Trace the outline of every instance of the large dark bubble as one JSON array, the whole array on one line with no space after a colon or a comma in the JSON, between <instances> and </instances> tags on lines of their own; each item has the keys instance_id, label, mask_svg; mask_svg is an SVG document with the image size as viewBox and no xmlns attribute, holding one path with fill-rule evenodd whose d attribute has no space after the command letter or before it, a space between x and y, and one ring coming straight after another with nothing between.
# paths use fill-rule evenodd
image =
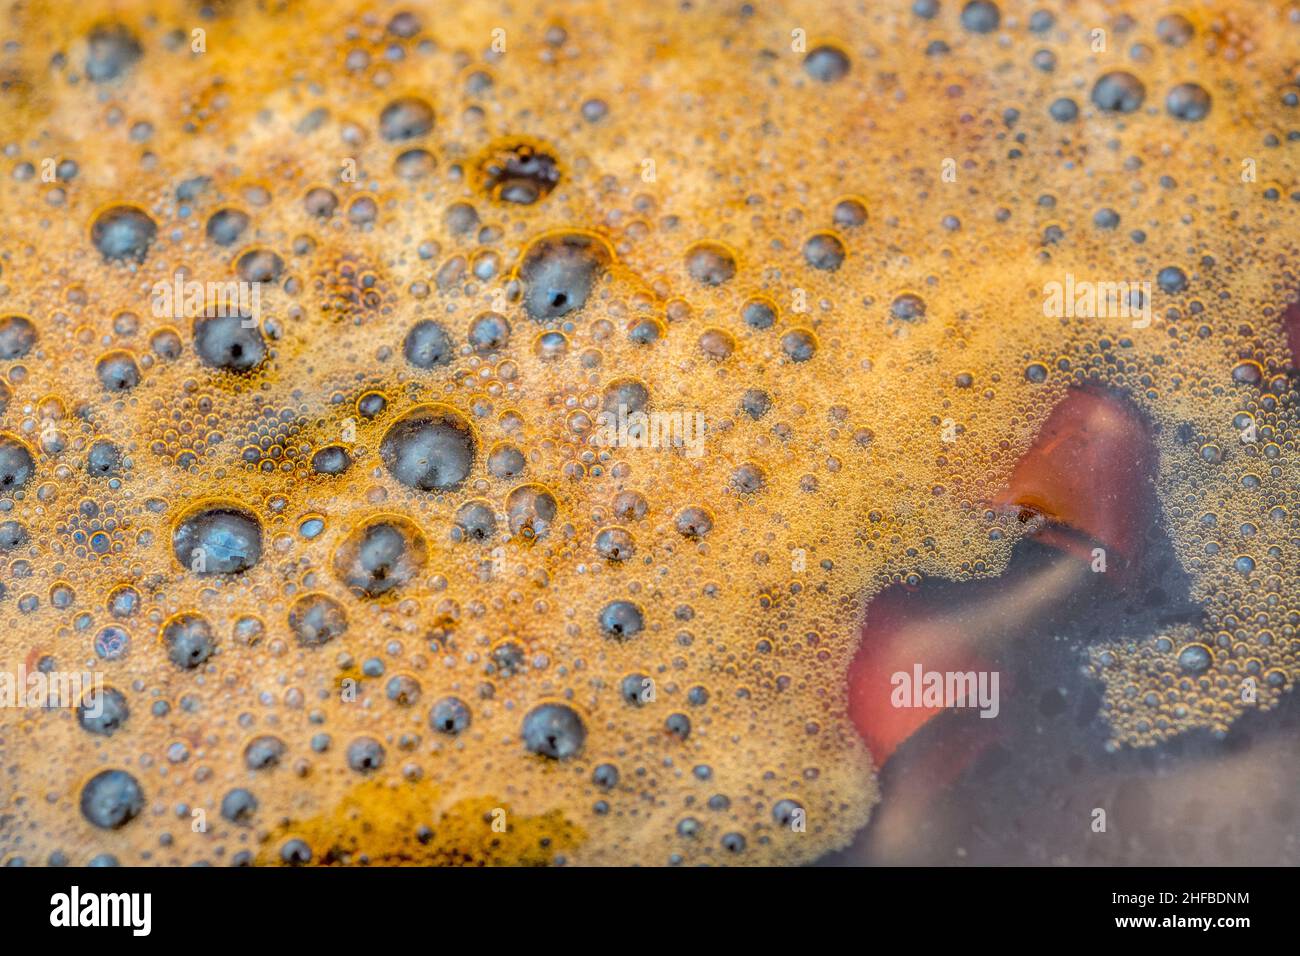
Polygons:
<instances>
[{"instance_id":1,"label":"large dark bubble","mask_svg":"<svg viewBox=\"0 0 1300 956\"><path fill-rule=\"evenodd\" d=\"M454 355L454 348L449 335L444 326L435 321L426 319L415 323L408 332L404 340L403 353L409 363L420 369L429 369L450 363Z\"/></svg>"},{"instance_id":2,"label":"large dark bubble","mask_svg":"<svg viewBox=\"0 0 1300 956\"><path fill-rule=\"evenodd\" d=\"M106 260L131 260L142 263L157 233L157 225L150 216L138 207L126 205L115 205L101 212L92 223L91 232L92 243Z\"/></svg>"},{"instance_id":3,"label":"large dark bubble","mask_svg":"<svg viewBox=\"0 0 1300 956\"><path fill-rule=\"evenodd\" d=\"M427 101L413 96L405 96L392 101L382 110L379 120L380 135L388 142L397 142L417 138L426 134L434 127L434 111Z\"/></svg>"},{"instance_id":4,"label":"large dark bubble","mask_svg":"<svg viewBox=\"0 0 1300 956\"><path fill-rule=\"evenodd\" d=\"M30 319L20 315L10 315L0 318L0 360L9 361L21 358L30 352L37 339L37 331Z\"/></svg>"},{"instance_id":5,"label":"large dark bubble","mask_svg":"<svg viewBox=\"0 0 1300 956\"><path fill-rule=\"evenodd\" d=\"M91 824L102 829L117 829L136 817L144 807L145 801L143 792L135 777L123 770L112 769L99 772L86 783L81 792L80 807L82 814Z\"/></svg>"},{"instance_id":6,"label":"large dark bubble","mask_svg":"<svg viewBox=\"0 0 1300 956\"><path fill-rule=\"evenodd\" d=\"M393 477L406 486L422 491L436 491L455 488L468 477L477 454L477 444L473 431L464 417L448 406L433 404L417 407L398 420L388 429L380 443L380 457L385 467Z\"/></svg>"},{"instance_id":7,"label":"large dark bubble","mask_svg":"<svg viewBox=\"0 0 1300 956\"><path fill-rule=\"evenodd\" d=\"M198 614L181 614L170 620L163 628L162 639L170 660L179 667L189 669L197 667L206 661L215 650L217 639L210 623Z\"/></svg>"},{"instance_id":8,"label":"large dark bubble","mask_svg":"<svg viewBox=\"0 0 1300 956\"><path fill-rule=\"evenodd\" d=\"M95 83L106 82L120 77L142 57L144 51L134 33L122 24L110 23L95 26L88 35L85 71L88 78Z\"/></svg>"},{"instance_id":9,"label":"large dark bubble","mask_svg":"<svg viewBox=\"0 0 1300 956\"><path fill-rule=\"evenodd\" d=\"M382 516L369 520L352 531L336 551L333 563L335 573L343 583L362 596L378 597L410 583L422 572L427 562L427 546L423 535L411 521L397 516Z\"/></svg>"},{"instance_id":10,"label":"large dark bubble","mask_svg":"<svg viewBox=\"0 0 1300 956\"><path fill-rule=\"evenodd\" d=\"M34 471L34 461L31 453L25 444L15 438L0 433L0 494L9 494L24 487L31 478Z\"/></svg>"},{"instance_id":11,"label":"large dark bubble","mask_svg":"<svg viewBox=\"0 0 1300 956\"><path fill-rule=\"evenodd\" d=\"M262 554L262 530L259 521L253 514L233 506L213 505L189 514L178 523L173 534L173 551L178 561L184 566L199 574L230 574L242 572L256 564Z\"/></svg>"},{"instance_id":12,"label":"large dark bubble","mask_svg":"<svg viewBox=\"0 0 1300 956\"><path fill-rule=\"evenodd\" d=\"M553 759L565 759L579 754L586 739L587 731L581 716L570 706L560 703L546 703L536 707L527 714L522 724L522 735L526 748L536 754Z\"/></svg>"},{"instance_id":13,"label":"large dark bubble","mask_svg":"<svg viewBox=\"0 0 1300 956\"><path fill-rule=\"evenodd\" d=\"M609 267L610 259L605 247L598 240L579 233L567 233L543 238L532 244L524 256L519 272L524 288L523 304L528 316L539 322L548 322L583 308L597 280Z\"/></svg>"},{"instance_id":14,"label":"large dark bubble","mask_svg":"<svg viewBox=\"0 0 1300 956\"><path fill-rule=\"evenodd\" d=\"M267 350L265 340L257 324L252 318L239 315L223 315L197 318L194 324L194 339L196 352L203 364L215 368L242 373L252 370L264 360Z\"/></svg>"}]
</instances>

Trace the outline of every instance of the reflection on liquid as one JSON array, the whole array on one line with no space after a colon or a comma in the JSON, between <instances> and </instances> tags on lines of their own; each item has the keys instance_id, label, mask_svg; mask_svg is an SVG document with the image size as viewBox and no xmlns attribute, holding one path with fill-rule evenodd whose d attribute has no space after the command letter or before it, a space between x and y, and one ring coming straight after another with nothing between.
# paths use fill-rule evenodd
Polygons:
<instances>
[{"instance_id":1,"label":"reflection on liquid","mask_svg":"<svg viewBox=\"0 0 1300 956\"><path fill-rule=\"evenodd\" d=\"M1141 569L1118 596L1099 581L1041 615L1011 639L987 665L1004 670L999 718L985 721L974 712L946 712L901 744L881 773L882 803L850 848L822 859L824 865L879 864L1296 865L1300 855L1288 835L1294 828L1300 779L1300 707L1290 695L1274 710L1246 714L1221 738L1199 730L1149 749L1107 748L1108 728L1099 713L1099 685L1084 663L1088 644L1121 633L1139 639L1159 628L1194 622L1200 612L1186 600L1186 581L1165 541L1151 540ZM1029 541L1018 548L1008 579L982 583L936 589L951 603L1000 600L1062 563L1082 561ZM1105 811L1105 832L1096 831L1097 810Z\"/></svg>"}]
</instances>

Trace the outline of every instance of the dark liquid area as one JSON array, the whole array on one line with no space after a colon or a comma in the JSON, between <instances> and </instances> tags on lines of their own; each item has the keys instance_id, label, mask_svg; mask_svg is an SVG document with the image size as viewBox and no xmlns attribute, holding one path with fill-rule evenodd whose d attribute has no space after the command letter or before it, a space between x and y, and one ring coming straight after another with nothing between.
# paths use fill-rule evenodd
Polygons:
<instances>
[{"instance_id":1,"label":"dark liquid area","mask_svg":"<svg viewBox=\"0 0 1300 956\"><path fill-rule=\"evenodd\" d=\"M1120 591L1099 579L1076 588L1070 598L1024 629L1011 606L1006 613L1007 637L992 664L1002 676L1000 713L988 720L971 710L944 712L905 740L881 771L882 802L850 848L824 857L819 865L1193 865L1294 865L1300 857L1293 838L1300 771L1300 706L1290 694L1272 711L1246 713L1221 740L1206 731L1191 732L1154 747L1110 751L1100 683L1088 670L1087 647L1122 634L1135 642L1153 642L1159 629L1182 622L1195 623L1201 614L1188 597L1188 581L1162 529L1152 527L1140 566ZM1054 549L1027 540L1018 547L1006 575L993 580L962 584L936 582L931 600L954 606L994 601L1017 581L1062 558ZM1098 832L1099 810L1104 811L1104 832Z\"/></svg>"}]
</instances>

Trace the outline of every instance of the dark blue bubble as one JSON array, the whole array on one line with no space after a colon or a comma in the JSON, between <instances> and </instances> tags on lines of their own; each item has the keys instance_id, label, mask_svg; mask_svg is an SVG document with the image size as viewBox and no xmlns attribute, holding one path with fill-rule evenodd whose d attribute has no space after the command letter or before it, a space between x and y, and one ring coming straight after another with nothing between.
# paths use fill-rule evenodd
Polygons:
<instances>
[{"instance_id":1,"label":"dark blue bubble","mask_svg":"<svg viewBox=\"0 0 1300 956\"><path fill-rule=\"evenodd\" d=\"M426 134L434 127L434 111L427 101L413 96L405 96L390 102L382 111L379 118L379 128L382 138L390 142L396 142L417 138Z\"/></svg>"},{"instance_id":2,"label":"dark blue bubble","mask_svg":"<svg viewBox=\"0 0 1300 956\"><path fill-rule=\"evenodd\" d=\"M772 810L772 816L777 825L784 828L789 827L794 820L797 812L803 809L796 801L789 799L781 799L774 804Z\"/></svg>"},{"instance_id":3,"label":"dark blue bubble","mask_svg":"<svg viewBox=\"0 0 1300 956\"><path fill-rule=\"evenodd\" d=\"M591 782L602 789L609 790L617 785L620 775L618 769L613 764L603 763L594 768Z\"/></svg>"},{"instance_id":4,"label":"dark blue bubble","mask_svg":"<svg viewBox=\"0 0 1300 956\"><path fill-rule=\"evenodd\" d=\"M172 619L163 628L162 637L169 659L178 666L187 669L191 669L205 662L214 651L217 643L216 636L209 622L198 614L182 614Z\"/></svg>"},{"instance_id":5,"label":"dark blue bubble","mask_svg":"<svg viewBox=\"0 0 1300 956\"><path fill-rule=\"evenodd\" d=\"M476 455L477 443L467 422L451 409L428 406L413 410L389 428L380 443L380 457L385 467L393 477L406 486L422 491L434 491L455 488L468 477Z\"/></svg>"},{"instance_id":6,"label":"dark blue bubble","mask_svg":"<svg viewBox=\"0 0 1300 956\"><path fill-rule=\"evenodd\" d=\"M737 268L734 256L728 249L716 243L702 242L694 245L687 251L685 262L688 275L696 282L704 286L711 287L723 285L734 277Z\"/></svg>"},{"instance_id":7,"label":"dark blue bubble","mask_svg":"<svg viewBox=\"0 0 1300 956\"><path fill-rule=\"evenodd\" d=\"M997 29L1000 24L1000 11L997 5L987 0L971 0L962 9L960 19L962 26L968 31L981 34L991 32Z\"/></svg>"},{"instance_id":8,"label":"dark blue bubble","mask_svg":"<svg viewBox=\"0 0 1300 956\"><path fill-rule=\"evenodd\" d=\"M348 631L348 620L346 612L340 603L325 594L307 594L297 599L291 607L288 618L289 625L299 644L309 647L316 647L344 634Z\"/></svg>"},{"instance_id":9,"label":"dark blue bubble","mask_svg":"<svg viewBox=\"0 0 1300 956\"><path fill-rule=\"evenodd\" d=\"M738 854L744 851L747 845L743 835L735 832L724 834L721 840L721 845L728 853Z\"/></svg>"},{"instance_id":10,"label":"dark blue bubble","mask_svg":"<svg viewBox=\"0 0 1300 956\"><path fill-rule=\"evenodd\" d=\"M640 607L629 601L619 600L608 603L599 613L598 618L599 626L605 635L616 640L626 640L641 632L644 627L644 617Z\"/></svg>"},{"instance_id":11,"label":"dark blue bubble","mask_svg":"<svg viewBox=\"0 0 1300 956\"><path fill-rule=\"evenodd\" d=\"M596 552L602 557L613 562L619 562L628 560L636 554L635 542L629 532L620 528L607 528L600 531L595 538L594 545Z\"/></svg>"},{"instance_id":12,"label":"dark blue bubble","mask_svg":"<svg viewBox=\"0 0 1300 956\"><path fill-rule=\"evenodd\" d=\"M94 648L97 655L102 659L112 661L125 657L129 649L130 641L130 635L126 630L116 625L108 625L100 630L97 634L94 641Z\"/></svg>"},{"instance_id":13,"label":"dark blue bubble","mask_svg":"<svg viewBox=\"0 0 1300 956\"><path fill-rule=\"evenodd\" d=\"M14 439L0 435L0 494L9 494L19 490L27 484L34 472L34 462L30 452L25 445ZM6 523L13 525L9 534L0 538L0 543L4 540L14 540L16 523ZM21 536L25 542L25 530Z\"/></svg>"},{"instance_id":14,"label":"dark blue bubble","mask_svg":"<svg viewBox=\"0 0 1300 956\"><path fill-rule=\"evenodd\" d=\"M368 736L364 736L355 739L349 743L346 752L346 760L350 769L360 773L370 773L380 768L383 764L386 756L385 749L377 739Z\"/></svg>"},{"instance_id":15,"label":"dark blue bubble","mask_svg":"<svg viewBox=\"0 0 1300 956\"><path fill-rule=\"evenodd\" d=\"M529 248L520 267L519 275L524 287L523 305L528 315L537 322L548 322L580 309L584 306L597 281L609 265L608 256L604 248L598 241L577 232L540 239Z\"/></svg>"},{"instance_id":16,"label":"dark blue bubble","mask_svg":"<svg viewBox=\"0 0 1300 956\"><path fill-rule=\"evenodd\" d=\"M770 410L772 402L771 397L766 391L756 388L750 388L742 395L741 404L742 410L754 420L760 419Z\"/></svg>"},{"instance_id":17,"label":"dark blue bubble","mask_svg":"<svg viewBox=\"0 0 1300 956\"><path fill-rule=\"evenodd\" d=\"M1091 94L1092 102L1101 110L1113 112L1131 113L1140 108L1145 98L1145 86L1133 75L1125 71L1112 71L1102 75L1094 84Z\"/></svg>"},{"instance_id":18,"label":"dark blue bubble","mask_svg":"<svg viewBox=\"0 0 1300 956\"><path fill-rule=\"evenodd\" d=\"M696 506L691 506L682 510L675 519L675 526L678 532L686 537L697 539L705 537L712 529L714 524L712 516L706 509Z\"/></svg>"},{"instance_id":19,"label":"dark blue bubble","mask_svg":"<svg viewBox=\"0 0 1300 956\"><path fill-rule=\"evenodd\" d=\"M418 680L408 675L398 674L390 678L385 687L385 693L388 699L401 706L411 706L418 702L422 692L421 686Z\"/></svg>"},{"instance_id":20,"label":"dark blue bubble","mask_svg":"<svg viewBox=\"0 0 1300 956\"><path fill-rule=\"evenodd\" d=\"M310 846L303 840L296 837L285 842L282 846L280 852L281 861L292 866L308 864L313 856Z\"/></svg>"},{"instance_id":21,"label":"dark blue bubble","mask_svg":"<svg viewBox=\"0 0 1300 956\"><path fill-rule=\"evenodd\" d=\"M1070 97L1062 97L1053 101L1049 108L1049 112L1053 119L1060 123L1071 122L1077 118L1079 111L1077 103Z\"/></svg>"},{"instance_id":22,"label":"dark blue bubble","mask_svg":"<svg viewBox=\"0 0 1300 956\"><path fill-rule=\"evenodd\" d=\"M351 463L351 458L346 449L341 446L334 445L323 448L316 452L311 459L311 465L314 473L323 475L336 476L345 472Z\"/></svg>"},{"instance_id":23,"label":"dark blue bubble","mask_svg":"<svg viewBox=\"0 0 1300 956\"><path fill-rule=\"evenodd\" d=\"M283 272L283 261L279 255L267 249L252 249L240 255L235 265L236 273L242 281L252 283L265 283L274 282Z\"/></svg>"},{"instance_id":24,"label":"dark blue bubble","mask_svg":"<svg viewBox=\"0 0 1300 956\"><path fill-rule=\"evenodd\" d=\"M803 61L803 69L813 79L823 83L830 83L841 79L848 74L852 64L847 55L839 48L829 45L821 45L808 52Z\"/></svg>"},{"instance_id":25,"label":"dark blue bubble","mask_svg":"<svg viewBox=\"0 0 1300 956\"><path fill-rule=\"evenodd\" d=\"M414 525L402 519L377 519L354 530L339 548L334 560L334 570L344 584L364 596L377 597L408 584L423 568L428 558L424 539Z\"/></svg>"},{"instance_id":26,"label":"dark blue bubble","mask_svg":"<svg viewBox=\"0 0 1300 956\"><path fill-rule=\"evenodd\" d=\"M1168 266L1161 269L1157 276L1157 283L1164 292L1171 294L1181 293L1187 289L1188 281L1185 271L1175 266Z\"/></svg>"},{"instance_id":27,"label":"dark blue bubble","mask_svg":"<svg viewBox=\"0 0 1300 956\"><path fill-rule=\"evenodd\" d=\"M839 269L845 258L846 253L842 242L835 236L829 233L817 233L808 238L803 245L803 256L808 265L822 271L834 271Z\"/></svg>"},{"instance_id":28,"label":"dark blue bubble","mask_svg":"<svg viewBox=\"0 0 1300 956\"><path fill-rule=\"evenodd\" d=\"M262 555L262 530L256 516L235 507L213 506L190 514L179 522L173 534L173 552L180 564L199 574L232 574L241 572L255 565Z\"/></svg>"},{"instance_id":29,"label":"dark blue bubble","mask_svg":"<svg viewBox=\"0 0 1300 956\"><path fill-rule=\"evenodd\" d=\"M456 512L455 522L466 540L481 542L492 538L496 529L496 517L490 505L482 501L470 501L461 506Z\"/></svg>"},{"instance_id":30,"label":"dark blue bubble","mask_svg":"<svg viewBox=\"0 0 1300 956\"><path fill-rule=\"evenodd\" d=\"M1178 663L1183 670L1192 674L1200 674L1207 670L1213 661L1210 652L1204 645L1196 644L1189 644L1181 651L1178 657Z\"/></svg>"},{"instance_id":31,"label":"dark blue bubble","mask_svg":"<svg viewBox=\"0 0 1300 956\"><path fill-rule=\"evenodd\" d=\"M469 344L478 354L490 354L505 348L509 341L511 330L508 322L505 317L493 312L488 312L480 315L474 319L470 327L468 338Z\"/></svg>"},{"instance_id":32,"label":"dark blue bubble","mask_svg":"<svg viewBox=\"0 0 1300 956\"><path fill-rule=\"evenodd\" d=\"M1169 114L1177 119L1190 122L1203 120L1211 110L1211 97L1204 88L1194 83L1181 83L1170 89L1166 99L1166 108Z\"/></svg>"},{"instance_id":33,"label":"dark blue bubble","mask_svg":"<svg viewBox=\"0 0 1300 956\"><path fill-rule=\"evenodd\" d=\"M261 363L266 355L266 344L262 334L255 321L249 317L237 315L204 316L195 320L194 327L195 349L201 361L209 367L240 373L250 371Z\"/></svg>"},{"instance_id":34,"label":"dark blue bubble","mask_svg":"<svg viewBox=\"0 0 1300 956\"><path fill-rule=\"evenodd\" d=\"M1094 214L1093 219L1094 224L1099 228L1106 229L1114 229L1120 224L1120 217L1118 213L1112 209L1108 208L1104 208L1099 210Z\"/></svg>"},{"instance_id":35,"label":"dark blue bubble","mask_svg":"<svg viewBox=\"0 0 1300 956\"><path fill-rule=\"evenodd\" d=\"M20 315L10 315L0 318L0 361L11 361L27 355L37 340L37 330L29 319Z\"/></svg>"},{"instance_id":36,"label":"dark blue bubble","mask_svg":"<svg viewBox=\"0 0 1300 956\"><path fill-rule=\"evenodd\" d=\"M564 759L574 756L582 749L587 733L583 720L573 708L561 703L546 703L536 707L527 714L522 724L522 735L525 746L533 753L553 759Z\"/></svg>"},{"instance_id":37,"label":"dark blue bubble","mask_svg":"<svg viewBox=\"0 0 1300 956\"><path fill-rule=\"evenodd\" d=\"M445 328L437 322L426 319L415 323L408 332L404 340L403 353L409 363L417 368L428 369L449 364L454 356L454 347Z\"/></svg>"},{"instance_id":38,"label":"dark blue bubble","mask_svg":"<svg viewBox=\"0 0 1300 956\"><path fill-rule=\"evenodd\" d=\"M242 211L234 208L224 208L216 211L208 219L205 230L208 239L219 246L225 247L235 244L247 229L251 222L250 217Z\"/></svg>"},{"instance_id":39,"label":"dark blue bubble","mask_svg":"<svg viewBox=\"0 0 1300 956\"><path fill-rule=\"evenodd\" d=\"M143 262L157 233L157 224L142 210L134 206L118 205L109 208L100 213L92 223L91 234L92 243L106 260L131 260Z\"/></svg>"},{"instance_id":40,"label":"dark blue bubble","mask_svg":"<svg viewBox=\"0 0 1300 956\"><path fill-rule=\"evenodd\" d=\"M912 322L924 318L926 311L926 304L922 298L912 293L904 293L897 296L890 305L890 313L893 318L901 321Z\"/></svg>"},{"instance_id":41,"label":"dark blue bubble","mask_svg":"<svg viewBox=\"0 0 1300 956\"><path fill-rule=\"evenodd\" d=\"M430 727L440 733L448 735L458 735L467 729L470 725L472 717L469 707L461 700L455 697L445 697L436 702L431 709L429 716Z\"/></svg>"},{"instance_id":42,"label":"dark blue bubble","mask_svg":"<svg viewBox=\"0 0 1300 956\"><path fill-rule=\"evenodd\" d=\"M92 825L104 829L116 829L126 824L140 813L145 803L144 795L136 779L125 771L112 769L99 772L86 783L81 792L80 807L82 814Z\"/></svg>"},{"instance_id":43,"label":"dark blue bubble","mask_svg":"<svg viewBox=\"0 0 1300 956\"><path fill-rule=\"evenodd\" d=\"M96 25L88 35L85 68L86 75L92 82L100 83L119 78L143 56L143 50L134 33L125 26L118 23Z\"/></svg>"},{"instance_id":44,"label":"dark blue bubble","mask_svg":"<svg viewBox=\"0 0 1300 956\"><path fill-rule=\"evenodd\" d=\"M762 330L772 327L776 320L776 311L770 303L760 299L748 301L742 308L742 318L745 323L752 328Z\"/></svg>"},{"instance_id":45,"label":"dark blue bubble","mask_svg":"<svg viewBox=\"0 0 1300 956\"><path fill-rule=\"evenodd\" d=\"M96 374L102 386L109 392L127 391L137 386L141 380L140 370L134 358L130 353L120 350L116 350L105 354L96 364Z\"/></svg>"},{"instance_id":46,"label":"dark blue bubble","mask_svg":"<svg viewBox=\"0 0 1300 956\"><path fill-rule=\"evenodd\" d=\"M558 505L553 495L543 487L535 485L523 485L512 491L506 500L506 515L511 533L531 542L546 537L558 513Z\"/></svg>"},{"instance_id":47,"label":"dark blue bubble","mask_svg":"<svg viewBox=\"0 0 1300 956\"><path fill-rule=\"evenodd\" d=\"M685 740L689 737L691 730L691 721L685 714L679 713L673 713L668 716L665 721L665 731L681 740Z\"/></svg>"},{"instance_id":48,"label":"dark blue bubble","mask_svg":"<svg viewBox=\"0 0 1300 956\"><path fill-rule=\"evenodd\" d=\"M646 675L639 673L632 673L625 676L620 683L620 694L625 703L637 707L644 706L648 702L648 695L653 685L652 681Z\"/></svg>"},{"instance_id":49,"label":"dark blue bubble","mask_svg":"<svg viewBox=\"0 0 1300 956\"><path fill-rule=\"evenodd\" d=\"M232 823L239 825L250 825L252 816L258 808L258 802L252 793L243 788L236 788L227 792L220 803L220 813L223 818Z\"/></svg>"},{"instance_id":50,"label":"dark blue bubble","mask_svg":"<svg viewBox=\"0 0 1300 956\"><path fill-rule=\"evenodd\" d=\"M303 201L305 211L310 215L318 218L327 219L333 215L338 205L338 198L332 191L324 187L312 187L305 195Z\"/></svg>"},{"instance_id":51,"label":"dark blue bubble","mask_svg":"<svg viewBox=\"0 0 1300 956\"><path fill-rule=\"evenodd\" d=\"M97 440L90 448L87 459L87 472L94 477L112 477L120 474L122 461L121 450L113 443L106 440Z\"/></svg>"},{"instance_id":52,"label":"dark blue bubble","mask_svg":"<svg viewBox=\"0 0 1300 956\"><path fill-rule=\"evenodd\" d=\"M811 331L804 329L792 329L783 335L780 343L783 352L790 361L800 363L808 361L814 357L818 346L816 337Z\"/></svg>"},{"instance_id":53,"label":"dark blue bubble","mask_svg":"<svg viewBox=\"0 0 1300 956\"><path fill-rule=\"evenodd\" d=\"M111 735L120 728L129 716L129 706L124 695L113 687L91 688L86 694L78 706L78 721L81 727L90 733L102 735Z\"/></svg>"},{"instance_id":54,"label":"dark blue bubble","mask_svg":"<svg viewBox=\"0 0 1300 956\"><path fill-rule=\"evenodd\" d=\"M526 464L523 453L516 447L506 443L502 443L493 449L487 460L487 468L489 473L495 477L505 479L513 478L519 475L525 470Z\"/></svg>"},{"instance_id":55,"label":"dark blue bubble","mask_svg":"<svg viewBox=\"0 0 1300 956\"><path fill-rule=\"evenodd\" d=\"M252 739L245 748L244 757L246 766L253 771L269 769L278 765L287 749L283 741L277 737L269 735L265 735Z\"/></svg>"}]
</instances>

